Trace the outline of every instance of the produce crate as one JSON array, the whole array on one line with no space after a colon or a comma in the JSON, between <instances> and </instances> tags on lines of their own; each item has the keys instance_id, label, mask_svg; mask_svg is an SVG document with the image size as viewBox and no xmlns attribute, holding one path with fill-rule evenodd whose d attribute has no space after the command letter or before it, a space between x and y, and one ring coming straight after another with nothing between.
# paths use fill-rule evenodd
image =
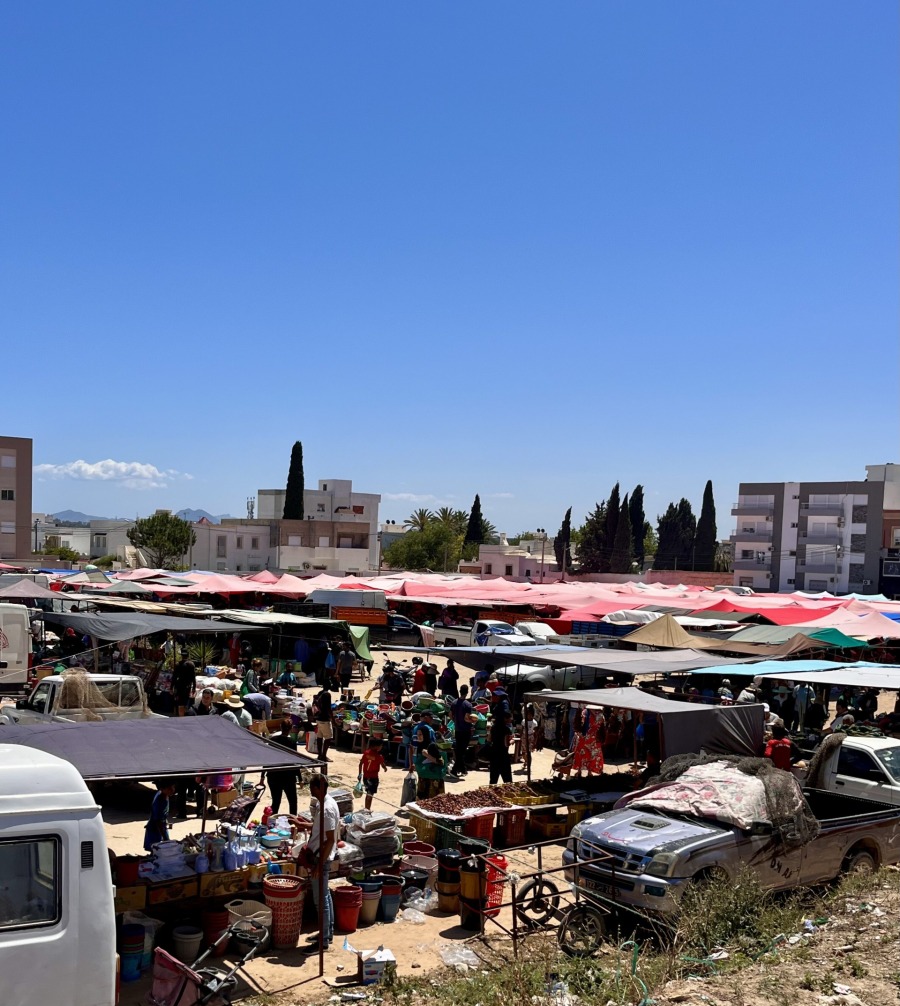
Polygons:
<instances>
[{"instance_id":1,"label":"produce crate","mask_svg":"<svg viewBox=\"0 0 900 1006\"><path fill-rule=\"evenodd\" d=\"M525 840L525 830L527 815L527 811L523 809L514 809L497 814L498 831L500 844L506 847L510 847L523 844Z\"/></svg>"},{"instance_id":2,"label":"produce crate","mask_svg":"<svg viewBox=\"0 0 900 1006\"><path fill-rule=\"evenodd\" d=\"M557 839L566 837L570 832L566 818L558 817L554 814L550 815L540 815L532 813L530 824L533 833L545 839Z\"/></svg>"},{"instance_id":3,"label":"produce crate","mask_svg":"<svg viewBox=\"0 0 900 1006\"><path fill-rule=\"evenodd\" d=\"M466 818L458 818L446 817L438 820L433 844L436 850L441 849L458 847L458 840L465 832Z\"/></svg>"},{"instance_id":4,"label":"produce crate","mask_svg":"<svg viewBox=\"0 0 900 1006\"><path fill-rule=\"evenodd\" d=\"M434 819L426 818L412 814L410 814L410 825L415 829L417 840L431 845L435 845L435 837L436 827Z\"/></svg>"},{"instance_id":5,"label":"produce crate","mask_svg":"<svg viewBox=\"0 0 900 1006\"><path fill-rule=\"evenodd\" d=\"M490 811L466 818L463 833L466 836L484 841L490 845L493 839L495 812Z\"/></svg>"},{"instance_id":6,"label":"produce crate","mask_svg":"<svg viewBox=\"0 0 900 1006\"><path fill-rule=\"evenodd\" d=\"M567 806L566 811L566 821L569 831L586 816L588 816L590 804L586 803L572 803Z\"/></svg>"}]
</instances>

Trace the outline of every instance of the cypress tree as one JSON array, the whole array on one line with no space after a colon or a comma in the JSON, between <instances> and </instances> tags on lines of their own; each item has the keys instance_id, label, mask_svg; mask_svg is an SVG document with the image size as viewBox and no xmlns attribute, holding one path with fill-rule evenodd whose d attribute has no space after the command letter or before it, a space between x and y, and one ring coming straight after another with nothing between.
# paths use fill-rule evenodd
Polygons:
<instances>
[{"instance_id":1,"label":"cypress tree","mask_svg":"<svg viewBox=\"0 0 900 1006\"><path fill-rule=\"evenodd\" d=\"M609 560L610 556L610 551L614 544L621 506L620 501L620 487L618 481L613 488L606 505L606 513L604 533L606 548L606 554L601 572L610 572Z\"/></svg>"},{"instance_id":2,"label":"cypress tree","mask_svg":"<svg viewBox=\"0 0 900 1006\"><path fill-rule=\"evenodd\" d=\"M674 503L670 503L662 516L658 517L657 532L658 539L657 550L654 561L654 569L673 569L679 555L678 532L678 514Z\"/></svg>"},{"instance_id":3,"label":"cypress tree","mask_svg":"<svg viewBox=\"0 0 900 1006\"><path fill-rule=\"evenodd\" d=\"M708 479L704 491L701 512L697 525L693 548L694 554L693 568L702 571L714 571L716 563L717 543L716 530L716 515L712 482Z\"/></svg>"},{"instance_id":4,"label":"cypress tree","mask_svg":"<svg viewBox=\"0 0 900 1006\"><path fill-rule=\"evenodd\" d=\"M292 449L288 477L287 479L283 518L293 520L304 520L304 490L305 489L303 463L303 454L301 441L296 441Z\"/></svg>"},{"instance_id":5,"label":"cypress tree","mask_svg":"<svg viewBox=\"0 0 900 1006\"><path fill-rule=\"evenodd\" d=\"M635 487L630 497L629 512L632 534L632 554L642 570L644 561L644 543L647 527L644 509L643 488L640 484Z\"/></svg>"},{"instance_id":6,"label":"cypress tree","mask_svg":"<svg viewBox=\"0 0 900 1006\"><path fill-rule=\"evenodd\" d=\"M571 551L570 547L571 539L571 518L572 508L568 507L559 530L554 540L554 547L555 555L558 567L561 572L565 572L571 567Z\"/></svg>"},{"instance_id":7,"label":"cypress tree","mask_svg":"<svg viewBox=\"0 0 900 1006\"><path fill-rule=\"evenodd\" d=\"M580 538L578 548L578 557L579 571L583 573L594 573L601 572L601 566L605 557L605 542L606 505L605 501L601 504L596 504L594 510L589 514L580 530Z\"/></svg>"},{"instance_id":8,"label":"cypress tree","mask_svg":"<svg viewBox=\"0 0 900 1006\"><path fill-rule=\"evenodd\" d=\"M621 505L616 528L616 535L610 555L610 572L617 573L630 573L631 569L633 540L628 496L627 493Z\"/></svg>"},{"instance_id":9,"label":"cypress tree","mask_svg":"<svg viewBox=\"0 0 900 1006\"><path fill-rule=\"evenodd\" d=\"M677 507L677 518L678 538L677 542L678 564L676 568L690 570L694 568L695 558L693 550L696 531L696 520L690 503L686 498L682 498Z\"/></svg>"},{"instance_id":10,"label":"cypress tree","mask_svg":"<svg viewBox=\"0 0 900 1006\"><path fill-rule=\"evenodd\" d=\"M481 508L480 497L476 493L469 516L464 542L466 544L482 544L484 541L484 523Z\"/></svg>"}]
</instances>

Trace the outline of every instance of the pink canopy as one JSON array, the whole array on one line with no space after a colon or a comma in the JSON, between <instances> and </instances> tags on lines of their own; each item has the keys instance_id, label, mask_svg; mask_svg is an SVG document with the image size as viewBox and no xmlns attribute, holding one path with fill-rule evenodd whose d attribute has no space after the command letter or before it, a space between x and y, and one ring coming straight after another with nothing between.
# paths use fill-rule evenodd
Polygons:
<instances>
[{"instance_id":1,"label":"pink canopy","mask_svg":"<svg viewBox=\"0 0 900 1006\"><path fill-rule=\"evenodd\" d=\"M246 580L258 583L267 584L273 584L278 582L279 578L268 570L263 570L246 577Z\"/></svg>"}]
</instances>

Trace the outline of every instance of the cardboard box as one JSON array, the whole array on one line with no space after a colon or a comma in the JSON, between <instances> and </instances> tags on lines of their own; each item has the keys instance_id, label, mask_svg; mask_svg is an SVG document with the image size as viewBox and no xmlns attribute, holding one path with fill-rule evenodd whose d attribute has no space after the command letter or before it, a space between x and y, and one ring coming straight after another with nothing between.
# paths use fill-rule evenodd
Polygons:
<instances>
[{"instance_id":1,"label":"cardboard box","mask_svg":"<svg viewBox=\"0 0 900 1006\"><path fill-rule=\"evenodd\" d=\"M196 878L182 878L170 881L148 885L148 902L150 906L189 899L198 896L198 882Z\"/></svg>"},{"instance_id":2,"label":"cardboard box","mask_svg":"<svg viewBox=\"0 0 900 1006\"><path fill-rule=\"evenodd\" d=\"M148 887L145 883L131 886L117 886L115 890L115 912L119 914L128 911L141 911L146 907L147 901Z\"/></svg>"},{"instance_id":3,"label":"cardboard box","mask_svg":"<svg viewBox=\"0 0 900 1006\"><path fill-rule=\"evenodd\" d=\"M381 946L374 950L353 951L357 956L358 965L357 970L357 981L364 985L375 984L381 980L387 965L396 963L396 958L390 950Z\"/></svg>"},{"instance_id":4,"label":"cardboard box","mask_svg":"<svg viewBox=\"0 0 900 1006\"><path fill-rule=\"evenodd\" d=\"M237 798L238 794L235 788L216 792L209 795L209 805L218 809L222 809L228 806Z\"/></svg>"},{"instance_id":5,"label":"cardboard box","mask_svg":"<svg viewBox=\"0 0 900 1006\"><path fill-rule=\"evenodd\" d=\"M201 875L199 879L199 893L201 897L214 897L239 893L246 890L249 882L250 870L246 868L241 870L221 872L212 872Z\"/></svg>"}]
</instances>

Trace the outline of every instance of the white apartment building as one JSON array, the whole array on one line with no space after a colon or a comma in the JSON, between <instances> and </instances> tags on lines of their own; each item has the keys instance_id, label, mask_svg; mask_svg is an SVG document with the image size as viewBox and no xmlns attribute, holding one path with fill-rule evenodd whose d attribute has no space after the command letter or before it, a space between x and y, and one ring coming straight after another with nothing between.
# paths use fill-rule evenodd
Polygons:
<instances>
[{"instance_id":1,"label":"white apartment building","mask_svg":"<svg viewBox=\"0 0 900 1006\"><path fill-rule=\"evenodd\" d=\"M827 591L835 594L876 592L878 582L885 494L884 477L872 465L867 481L828 482L740 483L738 500L730 511L738 520L731 536L734 549L734 583L761 591Z\"/></svg>"},{"instance_id":2,"label":"white apartment building","mask_svg":"<svg viewBox=\"0 0 900 1006\"><path fill-rule=\"evenodd\" d=\"M270 567L271 560L270 539L270 526L266 523L243 521L236 525L216 524L204 519L191 525L197 539L184 563L192 569L234 573L247 572L257 572Z\"/></svg>"}]
</instances>

